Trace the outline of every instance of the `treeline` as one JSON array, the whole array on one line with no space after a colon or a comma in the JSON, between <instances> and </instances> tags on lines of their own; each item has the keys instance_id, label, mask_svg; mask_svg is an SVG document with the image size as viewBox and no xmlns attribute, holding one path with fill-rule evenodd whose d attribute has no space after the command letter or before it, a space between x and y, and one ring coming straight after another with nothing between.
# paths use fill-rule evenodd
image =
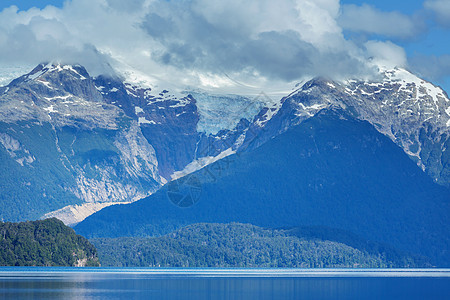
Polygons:
<instances>
[{"instance_id":1,"label":"treeline","mask_svg":"<svg viewBox=\"0 0 450 300\"><path fill-rule=\"evenodd\" d=\"M418 267L430 266L425 260L396 253L387 253L385 247L383 252L369 251L365 249L358 249L339 242L312 237L309 229L309 236L305 237L300 236L300 231L291 229L287 230L264 229L253 225L233 223L229 224L203 224L191 225L161 237L145 238L101 238L89 240L97 247L102 266L131 267L272 267L295 268L355 268Z\"/></svg>"},{"instance_id":2,"label":"treeline","mask_svg":"<svg viewBox=\"0 0 450 300\"><path fill-rule=\"evenodd\" d=\"M0 222L0 266L99 266L99 262L96 249L88 240L81 236L76 234L74 230L64 225L64 223L55 218L38 221L33 221L17 223L6 223Z\"/></svg>"}]
</instances>

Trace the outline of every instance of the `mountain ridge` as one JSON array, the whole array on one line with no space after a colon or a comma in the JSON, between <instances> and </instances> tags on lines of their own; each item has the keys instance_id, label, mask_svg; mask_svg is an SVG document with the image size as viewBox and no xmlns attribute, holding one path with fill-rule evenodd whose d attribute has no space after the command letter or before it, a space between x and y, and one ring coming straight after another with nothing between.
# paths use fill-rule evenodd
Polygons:
<instances>
[{"instance_id":1,"label":"mountain ridge","mask_svg":"<svg viewBox=\"0 0 450 300\"><path fill-rule=\"evenodd\" d=\"M427 256L435 262L445 266L450 262L448 253L449 245L449 189L433 183L403 151L388 138L377 131L370 123L356 119L341 109L323 110L314 116L251 151L231 155L187 176L170 183L146 199L119 207L109 207L89 217L75 227L76 231L88 237L153 236L167 233L182 226L203 222L221 223L238 222L273 228L289 226L325 226L349 231L375 242L384 242L400 250Z\"/></svg>"},{"instance_id":2,"label":"mountain ridge","mask_svg":"<svg viewBox=\"0 0 450 300\"><path fill-rule=\"evenodd\" d=\"M34 181L19 175L21 169L33 169L44 153L32 149L38 139L19 132L33 131L49 138L45 142L55 149L45 155L53 157L53 174L63 174L70 184L55 186L59 199L50 200L50 205L35 206L41 213L33 212L29 216L59 216L74 224L91 212L108 205L135 201L152 193L169 181L186 175L230 154L251 151L285 131L316 115L322 108L341 107L360 119L368 121L397 144L432 178L442 185L450 186L450 155L447 150L450 146L448 121L450 110L445 92L428 84L402 69L385 70L385 78L378 82L355 80L344 82L337 82L322 78L316 78L301 85L277 102L262 93L253 99L235 95L212 95L207 93L169 90L123 76L102 75L92 78L82 66L47 63L39 65L30 72L0 89L0 120L3 128L0 133L0 151L4 151L4 160L11 159L11 169L17 181L23 184L18 197L33 202L27 190ZM48 195L43 186L33 188L33 194ZM39 196L42 203L49 203L48 198ZM396 111L401 105L403 114L396 115ZM427 120L422 118L427 114L433 118ZM16 203L23 203L22 199L15 198ZM83 205L81 210L73 205ZM58 182L57 178L50 181Z\"/></svg>"}]
</instances>

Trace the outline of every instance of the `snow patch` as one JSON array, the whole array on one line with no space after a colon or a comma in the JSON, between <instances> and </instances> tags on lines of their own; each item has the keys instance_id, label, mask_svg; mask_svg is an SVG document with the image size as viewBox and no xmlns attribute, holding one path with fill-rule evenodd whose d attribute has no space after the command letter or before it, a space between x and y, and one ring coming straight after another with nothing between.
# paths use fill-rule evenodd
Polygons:
<instances>
[{"instance_id":1,"label":"snow patch","mask_svg":"<svg viewBox=\"0 0 450 300\"><path fill-rule=\"evenodd\" d=\"M49 64L46 65L41 72L43 72L43 73L39 75L39 76L47 72L53 72L55 71L60 72L65 70L75 74L79 77L80 80L86 80L87 78L79 73L72 65L65 65L49 63Z\"/></svg>"},{"instance_id":2,"label":"snow patch","mask_svg":"<svg viewBox=\"0 0 450 300\"><path fill-rule=\"evenodd\" d=\"M365 91L362 89L360 89L361 94L369 96L371 96L375 93L369 93Z\"/></svg>"},{"instance_id":3,"label":"snow patch","mask_svg":"<svg viewBox=\"0 0 450 300\"><path fill-rule=\"evenodd\" d=\"M53 105L50 106L46 108L43 108L44 110L50 113L54 113L59 112L55 110Z\"/></svg>"},{"instance_id":4,"label":"snow patch","mask_svg":"<svg viewBox=\"0 0 450 300\"><path fill-rule=\"evenodd\" d=\"M435 86L431 83L424 80L416 76L404 69L400 68L395 68L394 70L390 70L385 72L386 77L388 82L400 84L400 90L408 90L408 86L411 84L414 84L419 92L419 93L423 94L428 95L432 98L435 103L439 103L439 98L446 98L442 95L444 95L443 90ZM447 102L450 99L446 99Z\"/></svg>"},{"instance_id":5,"label":"snow patch","mask_svg":"<svg viewBox=\"0 0 450 300\"><path fill-rule=\"evenodd\" d=\"M78 75L80 78L80 80L86 80L87 78L82 75L70 65L67 65L63 66L64 71L65 70L69 70L69 71L74 73Z\"/></svg>"},{"instance_id":6,"label":"snow patch","mask_svg":"<svg viewBox=\"0 0 450 300\"><path fill-rule=\"evenodd\" d=\"M328 105L324 104L316 104L312 105L305 108L307 109L319 110L324 108Z\"/></svg>"},{"instance_id":7,"label":"snow patch","mask_svg":"<svg viewBox=\"0 0 450 300\"><path fill-rule=\"evenodd\" d=\"M51 84L49 82L45 81L44 80L39 78L40 79L36 79L35 81L44 85L49 89L50 89L54 90L55 88L51 86Z\"/></svg>"},{"instance_id":8,"label":"snow patch","mask_svg":"<svg viewBox=\"0 0 450 300\"><path fill-rule=\"evenodd\" d=\"M325 104L316 104L318 103L308 106L306 106L302 103L298 103L298 106L301 107L301 111L300 109L295 115L299 117L304 117L305 115L305 114L309 117L313 117L316 113L322 109L327 107L329 105Z\"/></svg>"},{"instance_id":9,"label":"snow patch","mask_svg":"<svg viewBox=\"0 0 450 300\"><path fill-rule=\"evenodd\" d=\"M45 97L43 98L49 101L56 100L64 100L68 99L71 95L65 95L67 96L61 96L49 97Z\"/></svg>"},{"instance_id":10,"label":"snow patch","mask_svg":"<svg viewBox=\"0 0 450 300\"><path fill-rule=\"evenodd\" d=\"M34 80L46 73L48 70L45 66L42 70L35 73L27 76L28 79L30 80Z\"/></svg>"},{"instance_id":11,"label":"snow patch","mask_svg":"<svg viewBox=\"0 0 450 300\"><path fill-rule=\"evenodd\" d=\"M183 98L182 98L174 105L168 106L171 108L183 107L189 104L191 102L185 97Z\"/></svg>"},{"instance_id":12,"label":"snow patch","mask_svg":"<svg viewBox=\"0 0 450 300\"><path fill-rule=\"evenodd\" d=\"M144 117L139 117L138 119L138 123L139 125L144 124L156 124L156 122L152 120L148 121L150 120L148 120Z\"/></svg>"},{"instance_id":13,"label":"snow patch","mask_svg":"<svg viewBox=\"0 0 450 300\"><path fill-rule=\"evenodd\" d=\"M267 108L267 110L264 115L263 115L256 120L255 124L260 127L263 127L268 121L272 119L273 116L277 114L280 109L282 105L281 102L277 102L272 105L272 106Z\"/></svg>"},{"instance_id":14,"label":"snow patch","mask_svg":"<svg viewBox=\"0 0 450 300\"><path fill-rule=\"evenodd\" d=\"M216 156L209 156L201 158L195 160L189 164L181 171L174 172L171 176L171 180L175 180L179 178L183 177L200 169L219 160L236 153L232 148L228 148Z\"/></svg>"}]
</instances>

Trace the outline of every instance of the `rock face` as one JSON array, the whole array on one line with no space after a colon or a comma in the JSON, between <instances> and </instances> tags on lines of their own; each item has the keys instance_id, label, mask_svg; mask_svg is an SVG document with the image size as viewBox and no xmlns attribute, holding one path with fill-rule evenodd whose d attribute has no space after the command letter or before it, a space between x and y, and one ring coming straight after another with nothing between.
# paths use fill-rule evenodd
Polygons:
<instances>
[{"instance_id":1,"label":"rock face","mask_svg":"<svg viewBox=\"0 0 450 300\"><path fill-rule=\"evenodd\" d=\"M51 218L57 218L62 221L69 226L73 226L84 220L85 218L102 209L109 206L113 205L117 205L117 202L105 202L101 203L96 202L92 203L85 203L81 205L70 205L58 210L48 213L43 216L44 219ZM129 202L120 202L120 204L129 204Z\"/></svg>"},{"instance_id":2,"label":"rock face","mask_svg":"<svg viewBox=\"0 0 450 300\"><path fill-rule=\"evenodd\" d=\"M104 206L91 204L131 202L147 196L172 179L179 178L231 154L249 151L330 107L341 107L355 117L369 122L398 145L432 178L440 184L450 186L449 121L450 102L445 92L402 69L383 70L377 82L361 81L335 82L321 78L312 79L279 101L267 101L263 95L253 98L235 95L213 95L200 91L178 91L174 88L154 87L151 83L117 75L91 77L83 67L78 65L41 64L29 73L0 88L0 161L4 170L0 176L0 218L13 221L39 217L47 213L58 211L56 216L74 223L81 219L71 213L81 211L73 205L89 204L90 209Z\"/></svg>"},{"instance_id":3,"label":"rock face","mask_svg":"<svg viewBox=\"0 0 450 300\"><path fill-rule=\"evenodd\" d=\"M0 136L2 164L6 169L1 176L1 217L7 220L38 218L44 214L68 205L91 203L131 202L151 194L164 182L158 172L158 162L154 150L142 133L137 121L129 117L117 106L107 103L94 84L93 80L81 66L65 66L48 64L39 66L30 73L17 79L5 88L0 98Z\"/></svg>"}]
</instances>

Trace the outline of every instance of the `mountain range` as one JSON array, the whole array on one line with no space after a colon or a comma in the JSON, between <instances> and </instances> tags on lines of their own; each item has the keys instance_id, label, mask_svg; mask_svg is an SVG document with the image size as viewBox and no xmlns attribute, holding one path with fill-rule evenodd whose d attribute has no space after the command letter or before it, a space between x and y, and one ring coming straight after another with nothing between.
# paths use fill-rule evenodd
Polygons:
<instances>
[{"instance_id":1,"label":"mountain range","mask_svg":"<svg viewBox=\"0 0 450 300\"><path fill-rule=\"evenodd\" d=\"M144 78L117 70L117 74L92 77L83 66L44 63L0 89L0 218L6 221L20 221L54 216L75 227L78 232L90 237L144 236L165 234L186 225L202 222L241 222L269 228L318 225L350 231L370 241L386 243L403 251L428 257L434 264L448 264L450 161L450 100L443 90L401 68L380 69L378 79L337 81L319 77L293 87L282 99L275 100L263 93L252 95L226 95L197 90L155 85Z\"/></svg>"},{"instance_id":2,"label":"mountain range","mask_svg":"<svg viewBox=\"0 0 450 300\"><path fill-rule=\"evenodd\" d=\"M227 148L238 139L248 122L232 119L223 121L226 127L232 126L233 130L226 129L212 134L196 130L204 123L200 116L200 107L206 114L220 112L220 108L212 111L208 108L208 104L205 100L201 107L191 95L174 95L165 90L160 91L133 84L113 76L99 76L93 79L82 66L51 64L41 64L29 73L13 81L5 87L0 88L0 152L3 169L1 182L1 218L13 221L37 218L44 216L57 216L68 224L76 223L92 212L114 203L128 203L149 195L187 166L198 159L207 159L219 149ZM219 96L214 99L223 102L237 103L235 109L245 103L247 98L239 96ZM197 93L196 97L201 98L203 94Z\"/></svg>"},{"instance_id":3,"label":"mountain range","mask_svg":"<svg viewBox=\"0 0 450 300\"><path fill-rule=\"evenodd\" d=\"M448 258L450 228L448 223L450 190L435 183L397 146L388 138L380 134L368 122L355 119L338 108L321 112L251 151L231 155L191 174L171 182L147 198L128 205L109 207L89 217L74 228L77 232L87 237L158 236L188 225L198 223L247 223L266 228L309 226L324 226L352 232L370 241L385 243L405 252L433 258L432 263L449 263Z\"/></svg>"}]
</instances>

